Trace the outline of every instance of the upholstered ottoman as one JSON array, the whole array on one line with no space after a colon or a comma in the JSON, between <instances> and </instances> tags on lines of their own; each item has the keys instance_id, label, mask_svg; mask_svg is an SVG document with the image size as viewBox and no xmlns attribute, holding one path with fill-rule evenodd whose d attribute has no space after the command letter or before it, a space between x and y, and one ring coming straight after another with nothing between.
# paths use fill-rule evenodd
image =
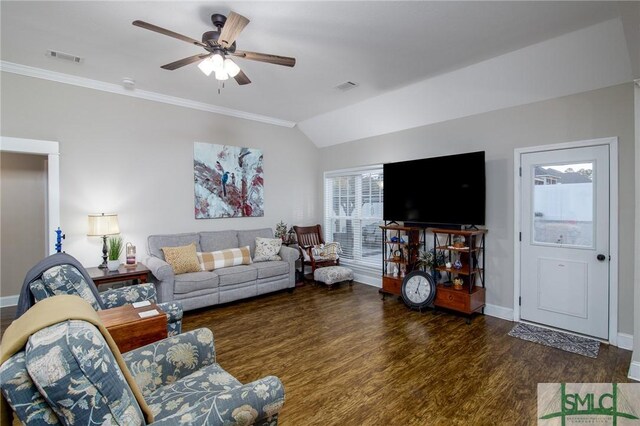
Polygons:
<instances>
[{"instance_id":1,"label":"upholstered ottoman","mask_svg":"<svg viewBox=\"0 0 640 426\"><path fill-rule=\"evenodd\" d=\"M333 284L345 281L349 281L351 286L353 282L353 271L347 267L341 266L330 266L326 267L319 268L314 271L314 280L328 285L331 290Z\"/></svg>"}]
</instances>

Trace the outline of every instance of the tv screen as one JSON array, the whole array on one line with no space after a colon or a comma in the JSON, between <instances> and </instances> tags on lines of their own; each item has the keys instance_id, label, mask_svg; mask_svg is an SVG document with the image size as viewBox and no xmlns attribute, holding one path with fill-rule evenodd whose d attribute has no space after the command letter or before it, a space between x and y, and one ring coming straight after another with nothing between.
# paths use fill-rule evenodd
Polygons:
<instances>
[{"instance_id":1,"label":"tv screen","mask_svg":"<svg viewBox=\"0 0 640 426\"><path fill-rule=\"evenodd\" d=\"M485 225L485 151L400 162L384 164L384 199L383 216L386 221L399 221L430 225Z\"/></svg>"}]
</instances>

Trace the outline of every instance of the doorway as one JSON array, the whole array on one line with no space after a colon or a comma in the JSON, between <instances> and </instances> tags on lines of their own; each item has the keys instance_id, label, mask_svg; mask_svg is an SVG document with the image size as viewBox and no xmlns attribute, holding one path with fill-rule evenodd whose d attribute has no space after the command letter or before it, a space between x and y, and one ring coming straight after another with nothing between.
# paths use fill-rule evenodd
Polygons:
<instances>
[{"instance_id":1,"label":"doorway","mask_svg":"<svg viewBox=\"0 0 640 426\"><path fill-rule=\"evenodd\" d=\"M525 149L516 151L517 178L515 187L516 197L516 271L514 293L517 297L514 312L514 318L593 337L614 343L617 332L617 223L617 140L612 138Z\"/></svg>"}]
</instances>

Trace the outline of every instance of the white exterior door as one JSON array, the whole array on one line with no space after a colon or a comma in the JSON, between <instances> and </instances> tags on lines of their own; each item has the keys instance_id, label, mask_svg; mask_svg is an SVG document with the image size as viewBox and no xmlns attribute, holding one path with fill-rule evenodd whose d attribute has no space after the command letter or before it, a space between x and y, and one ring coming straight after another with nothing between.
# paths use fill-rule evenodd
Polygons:
<instances>
[{"instance_id":1,"label":"white exterior door","mask_svg":"<svg viewBox=\"0 0 640 426\"><path fill-rule=\"evenodd\" d=\"M520 305L521 319L603 339L609 339L609 178L609 145L599 145L587 147L521 154L521 248Z\"/></svg>"}]
</instances>

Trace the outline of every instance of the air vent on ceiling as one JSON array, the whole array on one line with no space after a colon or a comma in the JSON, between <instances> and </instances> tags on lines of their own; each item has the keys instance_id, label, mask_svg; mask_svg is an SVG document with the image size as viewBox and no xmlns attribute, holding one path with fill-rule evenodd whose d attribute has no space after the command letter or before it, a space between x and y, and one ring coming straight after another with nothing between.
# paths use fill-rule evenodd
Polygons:
<instances>
[{"instance_id":1,"label":"air vent on ceiling","mask_svg":"<svg viewBox=\"0 0 640 426\"><path fill-rule=\"evenodd\" d=\"M47 50L46 55L46 56L76 63L82 63L84 59L80 57L66 53L51 50Z\"/></svg>"},{"instance_id":2,"label":"air vent on ceiling","mask_svg":"<svg viewBox=\"0 0 640 426\"><path fill-rule=\"evenodd\" d=\"M347 81L347 82L337 85L335 88L341 91L347 91L353 89L359 85L358 83L350 81Z\"/></svg>"}]
</instances>

